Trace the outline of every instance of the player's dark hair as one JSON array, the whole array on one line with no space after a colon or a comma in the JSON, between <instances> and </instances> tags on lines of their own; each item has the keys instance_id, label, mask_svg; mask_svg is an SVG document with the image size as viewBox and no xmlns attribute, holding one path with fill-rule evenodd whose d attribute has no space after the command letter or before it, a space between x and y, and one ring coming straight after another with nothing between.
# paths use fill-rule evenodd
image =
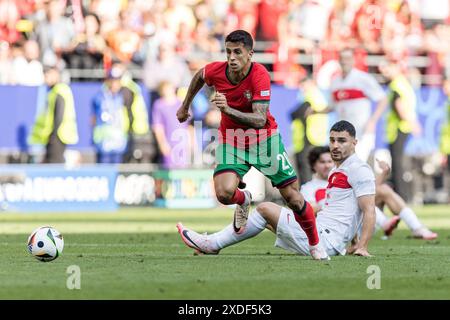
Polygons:
<instances>
[{"instance_id":1,"label":"player's dark hair","mask_svg":"<svg viewBox=\"0 0 450 320\"><path fill-rule=\"evenodd\" d=\"M225 37L225 42L240 43L242 43L245 48L249 51L253 49L253 39L252 37L247 31L243 30L236 30L227 35L226 39Z\"/></svg>"},{"instance_id":2,"label":"player's dark hair","mask_svg":"<svg viewBox=\"0 0 450 320\"><path fill-rule=\"evenodd\" d=\"M326 153L330 153L330 150L328 146L316 146L309 151L308 156L308 162L310 167L313 173L314 172L315 174L314 166L322 154Z\"/></svg>"},{"instance_id":3,"label":"player's dark hair","mask_svg":"<svg viewBox=\"0 0 450 320\"><path fill-rule=\"evenodd\" d=\"M350 122L343 120L342 120L335 123L330 130L330 132L332 131L341 132L346 131L348 132L350 136L354 137L356 136L356 132L355 128Z\"/></svg>"}]
</instances>

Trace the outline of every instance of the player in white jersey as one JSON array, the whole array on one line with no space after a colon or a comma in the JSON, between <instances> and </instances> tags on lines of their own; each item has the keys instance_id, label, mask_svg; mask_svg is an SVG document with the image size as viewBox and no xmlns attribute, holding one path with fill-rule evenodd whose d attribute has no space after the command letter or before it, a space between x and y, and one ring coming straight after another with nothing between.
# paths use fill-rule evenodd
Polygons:
<instances>
[{"instance_id":1,"label":"player in white jersey","mask_svg":"<svg viewBox=\"0 0 450 320\"><path fill-rule=\"evenodd\" d=\"M353 67L354 63L353 50L347 49L340 52L339 58L342 74L332 80L330 87L332 95L332 107L337 112L338 120L346 120L354 125L357 135L358 143L356 147L356 152L362 161L366 162L375 146L375 132L377 123L387 106L387 98L382 87L379 84L374 77L367 73ZM372 101L377 102L376 110L372 113Z\"/></svg>"},{"instance_id":2,"label":"player in white jersey","mask_svg":"<svg viewBox=\"0 0 450 320\"><path fill-rule=\"evenodd\" d=\"M316 213L320 211L325 202L326 194L326 189L328 184L327 180L330 172L334 166L334 163L331 157L329 147L327 146L318 146L311 149L308 153L307 158L309 166L313 174L312 179L301 186L301 192L313 208Z\"/></svg>"},{"instance_id":3,"label":"player in white jersey","mask_svg":"<svg viewBox=\"0 0 450 320\"><path fill-rule=\"evenodd\" d=\"M317 225L323 248L326 252L326 257L334 255L344 255L346 252L369 257L368 246L375 224L375 177L370 167L356 156L355 147L357 142L353 125L346 121L339 121L330 129L330 141L331 155L336 166L329 176L324 207L317 215ZM186 229L181 223L177 224L178 231L186 245L196 250L197 253L216 254L222 249L257 235L266 228L274 232L277 237L275 245L302 255L312 255L306 235L295 220L296 216L290 210L269 202L265 202L257 206L249 216L247 227L241 235L235 233L231 224L219 232L210 235L200 234L192 230ZM362 224L361 235L358 240L356 234ZM346 247L351 240L352 244L347 250Z\"/></svg>"},{"instance_id":4,"label":"player in white jersey","mask_svg":"<svg viewBox=\"0 0 450 320\"><path fill-rule=\"evenodd\" d=\"M421 223L412 209L408 207L404 201L389 185L385 183L390 171L390 167L386 162L377 160L381 170L381 174L376 177L376 195L375 199L376 207L376 229L382 229L386 237L391 236L400 221L403 220L411 231L413 237L426 240L434 240L439 236L427 228ZM333 165L329 149L328 147L313 147L308 154L308 162L311 169L314 173L313 179L302 185L301 191L306 201L308 201L316 212L320 211L325 201L325 193L328 182L327 180ZM394 215L389 219L382 210L386 205Z\"/></svg>"}]
</instances>

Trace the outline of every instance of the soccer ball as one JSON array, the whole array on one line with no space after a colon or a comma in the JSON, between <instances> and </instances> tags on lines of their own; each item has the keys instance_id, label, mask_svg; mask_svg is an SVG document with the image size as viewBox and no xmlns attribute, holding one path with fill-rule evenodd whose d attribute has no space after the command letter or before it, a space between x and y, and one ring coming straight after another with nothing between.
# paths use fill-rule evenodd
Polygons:
<instances>
[{"instance_id":1,"label":"soccer ball","mask_svg":"<svg viewBox=\"0 0 450 320\"><path fill-rule=\"evenodd\" d=\"M44 262L53 260L57 258L61 254L63 250L64 244L63 236L55 229L51 227L45 226L38 228L32 232L28 239L27 245L29 253L39 260Z\"/></svg>"}]
</instances>

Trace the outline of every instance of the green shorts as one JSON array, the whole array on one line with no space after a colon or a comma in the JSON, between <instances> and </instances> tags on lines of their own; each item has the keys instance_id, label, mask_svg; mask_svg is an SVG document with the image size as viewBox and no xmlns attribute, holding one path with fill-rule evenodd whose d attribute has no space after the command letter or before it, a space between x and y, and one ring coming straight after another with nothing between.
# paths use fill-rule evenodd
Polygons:
<instances>
[{"instance_id":1,"label":"green shorts","mask_svg":"<svg viewBox=\"0 0 450 320\"><path fill-rule=\"evenodd\" d=\"M274 187L281 188L297 180L297 175L289 159L279 134L277 133L258 143L250 146L248 149L241 149L226 143L220 144L216 150L216 167L214 171L214 176L226 172L235 172L241 180L245 174L249 171L252 166L265 175L271 182Z\"/></svg>"}]
</instances>

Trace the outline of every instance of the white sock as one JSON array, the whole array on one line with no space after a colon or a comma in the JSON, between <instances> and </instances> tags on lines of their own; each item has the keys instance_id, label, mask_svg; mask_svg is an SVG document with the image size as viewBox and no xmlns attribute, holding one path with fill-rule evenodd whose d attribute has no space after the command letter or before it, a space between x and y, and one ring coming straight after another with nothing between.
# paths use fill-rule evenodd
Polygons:
<instances>
[{"instance_id":1,"label":"white sock","mask_svg":"<svg viewBox=\"0 0 450 320\"><path fill-rule=\"evenodd\" d=\"M245 198L244 205L249 205L251 201L251 198L248 196L247 192L244 192Z\"/></svg>"},{"instance_id":2,"label":"white sock","mask_svg":"<svg viewBox=\"0 0 450 320\"><path fill-rule=\"evenodd\" d=\"M415 213L408 207L406 207L401 210L399 216L406 224L411 231L415 230L421 227L422 227L422 225L418 219Z\"/></svg>"},{"instance_id":3,"label":"white sock","mask_svg":"<svg viewBox=\"0 0 450 320\"><path fill-rule=\"evenodd\" d=\"M222 249L228 246L235 244L244 240L255 236L265 229L267 222L256 209L253 209L249 216L246 226L242 234L237 234L234 230L232 224L229 225L222 230L216 233L209 235L211 243L213 250L217 250Z\"/></svg>"},{"instance_id":4,"label":"white sock","mask_svg":"<svg viewBox=\"0 0 450 320\"><path fill-rule=\"evenodd\" d=\"M388 217L385 215L383 211L382 211L377 207L375 207L376 217L375 229L377 230L380 228L382 228L384 224L388 221Z\"/></svg>"}]
</instances>

